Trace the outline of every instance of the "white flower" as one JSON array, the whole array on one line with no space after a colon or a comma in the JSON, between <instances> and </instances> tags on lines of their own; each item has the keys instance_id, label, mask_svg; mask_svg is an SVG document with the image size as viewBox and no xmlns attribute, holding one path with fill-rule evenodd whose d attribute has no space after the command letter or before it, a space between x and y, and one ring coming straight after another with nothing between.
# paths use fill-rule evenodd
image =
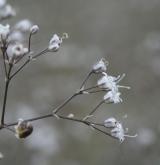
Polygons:
<instances>
[{"instance_id":1,"label":"white flower","mask_svg":"<svg viewBox=\"0 0 160 165\"><path fill-rule=\"evenodd\" d=\"M62 38L60 37L56 34L54 34L49 43L48 49L51 51L55 52L59 50L57 49L59 49L62 42Z\"/></svg>"},{"instance_id":2,"label":"white flower","mask_svg":"<svg viewBox=\"0 0 160 165\"><path fill-rule=\"evenodd\" d=\"M20 57L26 54L27 52L28 54L28 48L26 48L21 44L14 44L16 45L12 45L8 46L7 50L7 54L9 58L9 62L13 63L12 62L14 63L19 57Z\"/></svg>"},{"instance_id":3,"label":"white flower","mask_svg":"<svg viewBox=\"0 0 160 165\"><path fill-rule=\"evenodd\" d=\"M3 39L1 40L6 40L10 32L10 26L8 24L5 26L1 24L0 25L0 40Z\"/></svg>"},{"instance_id":4,"label":"white flower","mask_svg":"<svg viewBox=\"0 0 160 165\"><path fill-rule=\"evenodd\" d=\"M16 42L16 41L20 42L24 41L24 36L22 32L18 31L14 31L11 33L10 34L8 37L8 41L11 42Z\"/></svg>"},{"instance_id":5,"label":"white flower","mask_svg":"<svg viewBox=\"0 0 160 165\"><path fill-rule=\"evenodd\" d=\"M115 129L114 127L111 131L111 135L116 138L119 139L120 142L123 142L125 140L125 136L123 127L121 123L117 123Z\"/></svg>"},{"instance_id":6,"label":"white flower","mask_svg":"<svg viewBox=\"0 0 160 165\"><path fill-rule=\"evenodd\" d=\"M30 29L30 33L32 34L36 34L39 30L39 29L38 25L33 25Z\"/></svg>"},{"instance_id":7,"label":"white flower","mask_svg":"<svg viewBox=\"0 0 160 165\"><path fill-rule=\"evenodd\" d=\"M11 17L16 15L16 13L14 9L13 9L11 5L7 4L9 5L7 5L0 9L0 17L2 18L6 18Z\"/></svg>"},{"instance_id":8,"label":"white flower","mask_svg":"<svg viewBox=\"0 0 160 165\"><path fill-rule=\"evenodd\" d=\"M107 68L108 63L103 57L99 62L92 66L94 67L92 69L94 73L99 73L104 72L108 69Z\"/></svg>"},{"instance_id":9,"label":"white flower","mask_svg":"<svg viewBox=\"0 0 160 165\"><path fill-rule=\"evenodd\" d=\"M101 88L105 88L111 90L116 87L116 82L117 78L112 76L106 75L108 74L103 72L103 76L99 81L98 79L97 85Z\"/></svg>"},{"instance_id":10,"label":"white flower","mask_svg":"<svg viewBox=\"0 0 160 165\"><path fill-rule=\"evenodd\" d=\"M122 102L122 99L120 97L121 93L119 92L117 91L119 90L112 90L110 91L109 91L104 95L103 99L110 102L111 103L116 103L114 104Z\"/></svg>"},{"instance_id":11,"label":"white flower","mask_svg":"<svg viewBox=\"0 0 160 165\"><path fill-rule=\"evenodd\" d=\"M0 9L4 7L6 4L6 0L0 0Z\"/></svg>"},{"instance_id":12,"label":"white flower","mask_svg":"<svg viewBox=\"0 0 160 165\"><path fill-rule=\"evenodd\" d=\"M108 128L112 128L116 126L117 122L117 120L115 118L111 117L107 119L104 121L104 126Z\"/></svg>"},{"instance_id":13,"label":"white flower","mask_svg":"<svg viewBox=\"0 0 160 165\"><path fill-rule=\"evenodd\" d=\"M15 26L16 31L17 30L21 30L19 31L25 32L30 31L30 29L32 26L32 22L30 20L26 19L19 21Z\"/></svg>"},{"instance_id":14,"label":"white flower","mask_svg":"<svg viewBox=\"0 0 160 165\"><path fill-rule=\"evenodd\" d=\"M28 137L33 131L33 127L30 123L25 121L22 119L18 119L18 124L14 127L15 129L15 133L16 131L15 136L20 139Z\"/></svg>"}]
</instances>

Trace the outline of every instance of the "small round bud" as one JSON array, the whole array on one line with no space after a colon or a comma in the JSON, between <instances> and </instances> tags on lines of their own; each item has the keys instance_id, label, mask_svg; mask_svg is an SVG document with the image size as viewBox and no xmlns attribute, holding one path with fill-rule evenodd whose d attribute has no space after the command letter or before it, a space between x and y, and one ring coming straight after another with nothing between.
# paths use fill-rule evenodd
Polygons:
<instances>
[{"instance_id":1,"label":"small round bud","mask_svg":"<svg viewBox=\"0 0 160 165\"><path fill-rule=\"evenodd\" d=\"M116 126L117 122L117 120L115 118L111 117L107 119L104 121L104 126L108 128L112 128Z\"/></svg>"},{"instance_id":2,"label":"small round bud","mask_svg":"<svg viewBox=\"0 0 160 165\"><path fill-rule=\"evenodd\" d=\"M17 138L22 139L28 137L33 131L33 125L32 127L31 123L28 122L23 120L24 119L20 119L19 118L18 123L15 127L15 133L16 131L15 135Z\"/></svg>"},{"instance_id":3,"label":"small round bud","mask_svg":"<svg viewBox=\"0 0 160 165\"><path fill-rule=\"evenodd\" d=\"M39 30L39 29L38 25L33 25L30 29L30 33L32 34L36 34Z\"/></svg>"}]
</instances>

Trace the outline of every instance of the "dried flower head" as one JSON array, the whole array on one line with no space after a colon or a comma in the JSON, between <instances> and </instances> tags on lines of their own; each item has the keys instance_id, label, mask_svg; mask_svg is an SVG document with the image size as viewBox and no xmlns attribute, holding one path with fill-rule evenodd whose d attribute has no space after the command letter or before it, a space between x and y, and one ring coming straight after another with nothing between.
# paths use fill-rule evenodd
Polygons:
<instances>
[{"instance_id":1,"label":"dried flower head","mask_svg":"<svg viewBox=\"0 0 160 165\"><path fill-rule=\"evenodd\" d=\"M108 102L111 103L116 103L114 104L122 102L122 99L120 97L121 93L117 90L112 89L114 90L109 91L104 95L103 99Z\"/></svg>"},{"instance_id":2,"label":"dried flower head","mask_svg":"<svg viewBox=\"0 0 160 165\"><path fill-rule=\"evenodd\" d=\"M15 26L14 28L17 30L21 30L19 31L24 32L30 31L30 30L32 26L33 25L31 21L27 19L26 19L19 21Z\"/></svg>"},{"instance_id":3,"label":"dried flower head","mask_svg":"<svg viewBox=\"0 0 160 165\"><path fill-rule=\"evenodd\" d=\"M30 32L32 35L35 34L39 31L39 29L38 25L34 25L30 28Z\"/></svg>"},{"instance_id":4,"label":"dried flower head","mask_svg":"<svg viewBox=\"0 0 160 165\"><path fill-rule=\"evenodd\" d=\"M58 51L62 42L62 38L60 37L56 34L54 34L49 43L48 49L51 51L55 52Z\"/></svg>"},{"instance_id":5,"label":"dried flower head","mask_svg":"<svg viewBox=\"0 0 160 165\"><path fill-rule=\"evenodd\" d=\"M5 25L0 24L0 41L5 40L6 40L10 32L10 26L8 24L4 26Z\"/></svg>"},{"instance_id":6,"label":"dried flower head","mask_svg":"<svg viewBox=\"0 0 160 165\"><path fill-rule=\"evenodd\" d=\"M101 73L106 71L107 70L108 62L109 61L106 61L103 57L99 62L94 65L93 66L92 71L95 73Z\"/></svg>"},{"instance_id":7,"label":"dried flower head","mask_svg":"<svg viewBox=\"0 0 160 165\"><path fill-rule=\"evenodd\" d=\"M111 117L107 119L104 121L104 126L108 128L112 128L116 126L117 122L117 120L115 118Z\"/></svg>"},{"instance_id":8,"label":"dried flower head","mask_svg":"<svg viewBox=\"0 0 160 165\"><path fill-rule=\"evenodd\" d=\"M21 44L17 44L19 43L13 45L9 45L7 49L7 53L9 60L10 63L12 63L16 62L17 58L18 60L19 58L27 53L28 53L28 48L26 48Z\"/></svg>"},{"instance_id":9,"label":"dried flower head","mask_svg":"<svg viewBox=\"0 0 160 165\"><path fill-rule=\"evenodd\" d=\"M33 131L33 125L32 127L31 123L27 122L22 119L20 119L19 118L18 123L15 127L15 133L16 131L15 135L17 138L22 139L28 137Z\"/></svg>"},{"instance_id":10,"label":"dried flower head","mask_svg":"<svg viewBox=\"0 0 160 165\"><path fill-rule=\"evenodd\" d=\"M115 127L111 130L111 135L116 138L119 139L120 142L123 142L125 140L125 136L124 131L122 124L118 122Z\"/></svg>"}]
</instances>

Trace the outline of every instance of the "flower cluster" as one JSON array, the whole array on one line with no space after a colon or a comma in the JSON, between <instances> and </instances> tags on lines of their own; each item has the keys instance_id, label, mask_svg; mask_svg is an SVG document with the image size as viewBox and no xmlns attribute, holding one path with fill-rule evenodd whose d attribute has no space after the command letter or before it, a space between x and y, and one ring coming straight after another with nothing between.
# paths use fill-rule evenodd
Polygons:
<instances>
[{"instance_id":1,"label":"flower cluster","mask_svg":"<svg viewBox=\"0 0 160 165\"><path fill-rule=\"evenodd\" d=\"M33 55L33 52L31 52L31 43L32 35L36 34L39 30L39 29L38 25L34 25L30 20L26 19L24 19L15 24L12 28L9 24L5 25L0 24L0 45L3 51L4 52L2 52L6 63L7 62L10 64L15 64L20 61L23 57L28 57L29 60L30 58L32 53ZM66 32L62 37L60 37L56 34L53 35L48 44L48 47L45 49L49 52L57 52L59 49L63 40L63 39L67 38ZM29 35L28 36L28 37L25 36ZM28 46L27 44L28 41ZM39 53L42 54L44 53Z\"/></svg>"},{"instance_id":2,"label":"flower cluster","mask_svg":"<svg viewBox=\"0 0 160 165\"><path fill-rule=\"evenodd\" d=\"M125 75L124 73L121 77L120 75L116 77L108 75L106 72L108 64L107 60L101 59L97 64L93 65L93 69L92 69L94 73L101 73L103 75L97 82L97 86L101 89L105 90L108 92L104 95L103 99L107 102L112 103L118 103L122 102L122 99L120 97L121 93L119 91L120 86L121 87L130 89L128 88L130 87L122 86L118 85L118 83L122 80Z\"/></svg>"},{"instance_id":3,"label":"flower cluster","mask_svg":"<svg viewBox=\"0 0 160 165\"><path fill-rule=\"evenodd\" d=\"M6 129L14 133L18 139L23 139L28 137L33 131L33 127L30 122L46 118L51 117L58 119L62 119L75 122L82 123L106 135L117 139L121 142L125 141L125 137L136 137L125 134L125 130L122 125L119 121L112 117L107 119L102 123L97 123L93 121L93 113L104 103L112 103L114 104L122 102L121 95L119 88L125 88L129 89L129 87L119 85L119 82L124 78L125 74L120 75L116 77L112 76L107 73L107 68L110 63L103 58L93 65L92 69L83 81L80 87L69 97L63 102L54 109L51 109L50 113L35 117L23 120L24 119L20 119L16 122L12 123L6 123L4 117L5 119L5 114L7 102L7 96L9 88L10 83L13 77L15 77L19 72L23 70L25 66L33 60L38 58L40 56L45 54L49 52L57 52L60 48L64 40L68 38L68 34L64 33L60 36L56 34L53 34L46 47L36 54L32 49L32 37L39 32L39 26L27 19L23 19L18 22L12 27L8 24L4 25L0 24L0 46L3 63L5 79L4 94L2 106L2 111L1 118L0 129ZM62 113L58 113L75 97L85 94L97 93L98 92L105 92L99 104L94 107L90 113L86 115L83 119L79 119L75 117L76 115L72 113L68 114L67 116ZM6 3L6 0L0 0L0 18L1 20L15 15L16 14L14 10L11 6ZM101 78L97 81L95 86L93 86L86 88L86 83L92 74L100 74ZM14 129L10 128L14 126ZM105 131L103 130L105 126ZM1 160L1 154L0 157Z\"/></svg>"},{"instance_id":4,"label":"flower cluster","mask_svg":"<svg viewBox=\"0 0 160 165\"><path fill-rule=\"evenodd\" d=\"M123 129L122 123L121 123L114 118L115 117L111 117L107 119L104 121L104 126L107 128L111 129L111 136L118 139L121 143L125 140L125 137L136 137L137 135L132 136L130 135L125 134L124 127Z\"/></svg>"}]
</instances>

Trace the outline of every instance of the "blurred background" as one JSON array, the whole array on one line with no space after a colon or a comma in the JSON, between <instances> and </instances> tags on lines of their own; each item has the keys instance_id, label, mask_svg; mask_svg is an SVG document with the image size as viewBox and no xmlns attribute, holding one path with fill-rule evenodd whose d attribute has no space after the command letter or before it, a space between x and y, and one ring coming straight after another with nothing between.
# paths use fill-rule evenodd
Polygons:
<instances>
[{"instance_id":1,"label":"blurred background","mask_svg":"<svg viewBox=\"0 0 160 165\"><path fill-rule=\"evenodd\" d=\"M41 57L36 61L26 67L13 81L10 87L7 108L7 121L15 121L19 118L27 118L50 112L49 110L59 104L66 98L76 91L83 79L90 70L93 64L103 56L109 61L108 73L115 76L126 72L126 77L120 84L131 86L131 90L122 90L123 103L116 105L103 105L97 114L96 121L103 121L107 118L113 116L122 121L129 130L130 134L139 133L137 138L126 139L122 144L111 138L92 130L84 125L62 120L58 121L52 118L37 121L33 123L34 127L34 133L25 140L16 139L9 131L2 130L0 134L0 151L4 154L4 158L0 162L5 165L12 163L18 165L79 165L104 165L108 164L113 165L117 164L122 165L134 164L141 165L160 164L160 147L159 140L160 132L159 111L160 103L159 99L160 93L159 82L160 84L160 22L159 18L160 12L160 0L66 0L10 0L9 3L17 10L17 16L4 22L13 25L18 21L26 18L39 25L41 31L32 39L32 50L39 51L47 46L50 39L54 33L62 34L64 32L69 33L69 39L64 42L59 52L55 54L51 53L45 56ZM78 97L65 107L64 114L74 113L76 117L81 117L92 109L102 98L102 94ZM1 71L1 81L5 80ZM92 83L96 83L96 79L91 79ZM126 113L128 117L124 120Z\"/></svg>"}]
</instances>

